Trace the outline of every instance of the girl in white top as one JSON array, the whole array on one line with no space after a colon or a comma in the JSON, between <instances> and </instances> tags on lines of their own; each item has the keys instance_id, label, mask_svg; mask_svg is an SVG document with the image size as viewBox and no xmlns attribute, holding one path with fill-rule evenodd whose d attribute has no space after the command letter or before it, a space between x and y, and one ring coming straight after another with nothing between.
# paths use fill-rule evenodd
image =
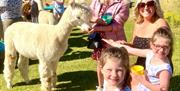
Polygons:
<instances>
[{"instance_id":1,"label":"girl in white top","mask_svg":"<svg viewBox=\"0 0 180 91\"><path fill-rule=\"evenodd\" d=\"M130 54L137 55L137 56L146 57L146 71L145 75L142 76L138 75L132 73L132 84L131 84L133 88L132 90L139 91L168 91L169 87L170 79L172 75L172 68L173 66L169 63L171 63L169 58L168 57L169 53L173 46L173 41L172 37L171 32L169 29L165 28L159 28L153 35L153 36L150 42L151 49L141 49L133 48L129 46L120 44L119 42L111 40L105 40L104 38L104 41L113 46L122 46L126 48Z\"/></svg>"},{"instance_id":2,"label":"girl in white top","mask_svg":"<svg viewBox=\"0 0 180 91\"><path fill-rule=\"evenodd\" d=\"M113 48L108 48L103 51L101 57L100 56L100 61L99 65L101 69L101 71L103 75L105 84L104 83L103 90L101 91L130 91L129 87L128 86L130 76L129 63L129 58L127 50L124 48L123 47L121 48L111 47Z\"/></svg>"}]
</instances>

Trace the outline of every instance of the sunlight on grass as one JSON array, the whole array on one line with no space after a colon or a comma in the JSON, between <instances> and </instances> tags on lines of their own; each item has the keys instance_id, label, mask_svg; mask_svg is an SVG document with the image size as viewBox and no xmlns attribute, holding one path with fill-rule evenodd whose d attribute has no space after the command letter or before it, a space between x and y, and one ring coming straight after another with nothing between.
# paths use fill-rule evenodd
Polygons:
<instances>
[{"instance_id":1,"label":"sunlight on grass","mask_svg":"<svg viewBox=\"0 0 180 91\"><path fill-rule=\"evenodd\" d=\"M92 49L87 49L86 44L87 46L87 34L83 34L78 30L73 30L69 39L69 47L68 49L64 55L60 60L58 64L57 75L58 79L57 84L57 88L53 89L56 91L95 91L95 86L97 85L96 66L96 62L92 60L90 56L91 56ZM31 61L30 64L29 70L30 84L26 85L23 81L22 77L21 77L18 69L16 69L14 78L13 80L14 86L12 90L8 90L5 83L2 72L3 69L0 69L0 87L0 91L40 91L40 82L38 68L38 62L36 61ZM180 47L179 49L180 43L180 27L171 25L171 28L174 35L174 46L173 57L174 71L172 79L171 77L170 91L179 91L180 87L180 59ZM130 41L132 37L132 34L134 26L134 23L130 18L127 23L125 25L125 30L127 38L127 41ZM135 62L136 58L135 56L130 56L131 65ZM1 68L4 64L0 64ZM88 0L89 3L90 0Z\"/></svg>"}]
</instances>

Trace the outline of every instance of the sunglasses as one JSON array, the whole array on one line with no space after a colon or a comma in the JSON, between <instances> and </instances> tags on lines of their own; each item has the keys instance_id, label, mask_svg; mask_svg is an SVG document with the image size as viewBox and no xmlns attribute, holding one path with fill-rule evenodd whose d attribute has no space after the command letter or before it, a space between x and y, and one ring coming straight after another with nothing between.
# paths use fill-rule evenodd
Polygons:
<instances>
[{"instance_id":1,"label":"sunglasses","mask_svg":"<svg viewBox=\"0 0 180 91\"><path fill-rule=\"evenodd\" d=\"M138 4L138 8L144 8L145 6L149 7L153 7L155 4L155 2L154 1L150 1L146 3L140 3Z\"/></svg>"}]
</instances>

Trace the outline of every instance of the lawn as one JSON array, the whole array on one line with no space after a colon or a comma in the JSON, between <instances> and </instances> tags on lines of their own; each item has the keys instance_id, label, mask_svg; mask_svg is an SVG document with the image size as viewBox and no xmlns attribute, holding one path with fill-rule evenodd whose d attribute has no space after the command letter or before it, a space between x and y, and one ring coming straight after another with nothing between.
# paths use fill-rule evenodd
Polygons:
<instances>
[{"instance_id":1,"label":"lawn","mask_svg":"<svg viewBox=\"0 0 180 91\"><path fill-rule=\"evenodd\" d=\"M58 64L57 74L58 76L57 88L53 90L56 91L95 91L95 86L97 85L96 68L96 62L91 59L91 52L92 50L86 48L87 40L87 36L86 34L82 34L79 29L74 29L71 34L70 38L69 39L69 47L67 51L64 55L60 60ZM0 60L0 91L40 91L40 85L38 69L38 61L30 61L29 74L30 80L30 84L25 84L17 68L15 71L15 75L13 81L14 85L13 89L9 90L6 87L2 72L3 68L2 60ZM180 47L179 49L180 41L180 27L178 26L170 25L174 35L174 48L173 55L174 71L172 79L171 77L170 91L179 91L180 87L180 70L179 72L180 66ZM131 39L133 28L134 22L130 19L133 17L130 17L130 18L125 25L125 28L128 41L132 40ZM131 56L131 62L134 62L135 58Z\"/></svg>"},{"instance_id":2,"label":"lawn","mask_svg":"<svg viewBox=\"0 0 180 91\"><path fill-rule=\"evenodd\" d=\"M82 34L79 30L73 30L69 39L69 48L62 58L60 59L57 72L58 76L57 88L53 91L94 91L97 84L96 69L96 62L95 62L90 58L91 52L92 50L86 48L87 39L87 35L86 34ZM14 86L12 90L8 90L6 87L2 72L2 64L0 64L0 91L39 91L40 89L40 85L38 69L38 62L36 61L30 61L29 74L29 76L31 80L30 84L26 85L23 81L18 70L16 68L16 70L13 82L14 82ZM179 44L180 46L180 42L176 40L180 40L180 36L179 27L172 27L172 30L174 34L174 48L173 62L175 68L173 76L171 80L171 88L170 86L171 91L178 91L179 88L180 90L180 74L179 67L180 61L179 53L180 55L180 50L178 47ZM133 26L133 22L129 19L125 26L128 40L128 42L131 38ZM131 57L131 61L133 62L134 58L135 57Z\"/></svg>"}]
</instances>

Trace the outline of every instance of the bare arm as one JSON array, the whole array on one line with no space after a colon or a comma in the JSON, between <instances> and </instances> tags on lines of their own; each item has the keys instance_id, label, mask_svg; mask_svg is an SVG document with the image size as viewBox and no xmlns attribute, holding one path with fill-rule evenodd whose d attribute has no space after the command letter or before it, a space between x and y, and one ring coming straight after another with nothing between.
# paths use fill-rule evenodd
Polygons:
<instances>
[{"instance_id":1,"label":"bare arm","mask_svg":"<svg viewBox=\"0 0 180 91\"><path fill-rule=\"evenodd\" d=\"M148 49L140 49L131 47L127 45L124 45L117 41L114 41L110 39L101 39L104 41L108 44L114 47L125 47L127 49L128 53L134 55L144 57L146 57L146 54L150 51L152 50Z\"/></svg>"},{"instance_id":2,"label":"bare arm","mask_svg":"<svg viewBox=\"0 0 180 91\"><path fill-rule=\"evenodd\" d=\"M143 84L152 91L168 91L170 81L170 77L171 77L168 71L166 70L162 70L164 71L161 71L159 75L160 83L159 85L155 85L146 80L142 80L141 83Z\"/></svg>"}]
</instances>

